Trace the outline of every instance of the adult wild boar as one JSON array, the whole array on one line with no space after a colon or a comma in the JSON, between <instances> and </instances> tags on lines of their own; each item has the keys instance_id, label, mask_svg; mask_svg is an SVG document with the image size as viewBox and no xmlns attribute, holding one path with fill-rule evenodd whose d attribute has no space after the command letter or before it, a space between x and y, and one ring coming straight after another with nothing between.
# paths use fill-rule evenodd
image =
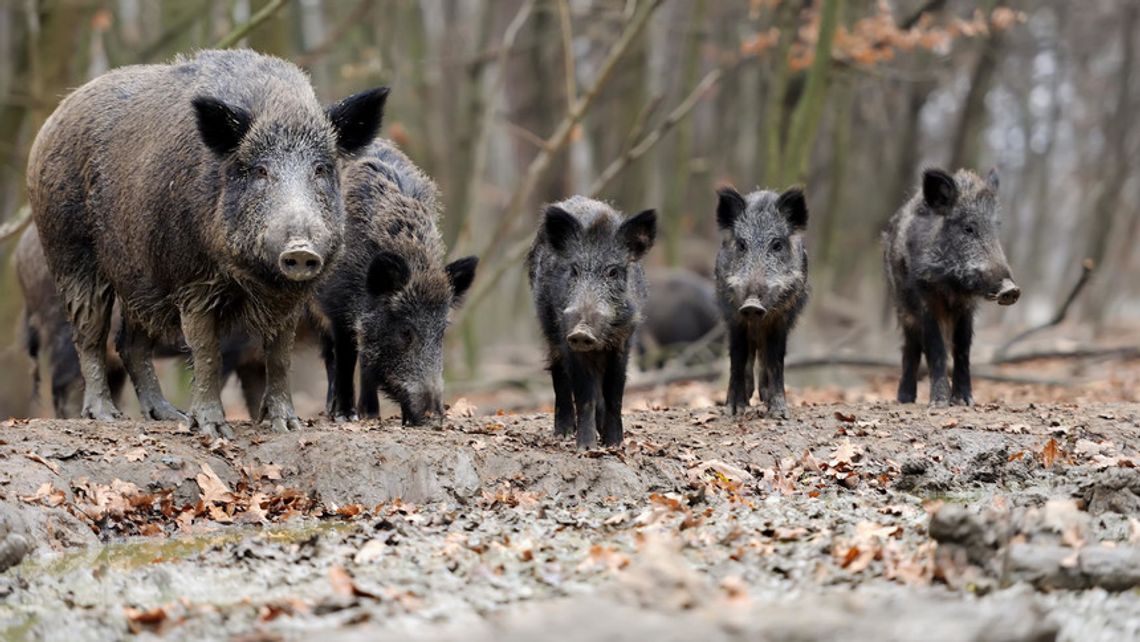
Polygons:
<instances>
[{"instance_id":1,"label":"adult wild boar","mask_svg":"<svg viewBox=\"0 0 1140 642\"><path fill-rule=\"evenodd\" d=\"M936 405L956 404L969 405L973 403L969 365L969 353L973 335L973 317L978 298L983 297L1005 306L1017 302L1021 292L1013 280L998 234L999 223L998 174L992 169L984 179L969 170L959 170L953 175L938 169L927 169L923 175L921 188L890 220L883 234L885 270L904 336L902 351L902 374L898 389L898 401L905 403L915 402L919 361L925 352L931 376L931 404ZM947 342L952 347L953 363L952 385L947 381Z\"/></svg>"},{"instance_id":2,"label":"adult wild boar","mask_svg":"<svg viewBox=\"0 0 1140 642\"><path fill-rule=\"evenodd\" d=\"M527 258L527 269L540 325L547 344L549 364L555 395L555 434L566 437L576 428L578 448L595 447L600 431L604 446L619 446L623 439L622 406L631 339L642 319L642 311L647 298L646 278L640 260L654 243L656 235L656 212L649 209L626 219L606 204L579 195L546 207L543 220Z\"/></svg>"},{"instance_id":3,"label":"adult wild boar","mask_svg":"<svg viewBox=\"0 0 1140 642\"><path fill-rule=\"evenodd\" d=\"M429 413L443 420L443 342L450 309L459 306L475 275L478 259L470 256L445 264L445 249L438 225L441 210L439 193L435 183L389 141L378 139L345 167L343 175L346 215L344 249L317 294L317 317L322 330L322 351L328 377L327 412L332 419L354 419L357 415L354 400L354 373L360 357L360 413L371 418L379 415L378 387L400 404L403 424L421 424Z\"/></svg>"},{"instance_id":4,"label":"adult wild boar","mask_svg":"<svg viewBox=\"0 0 1140 642\"><path fill-rule=\"evenodd\" d=\"M764 190L756 191L745 197L729 186L718 190L717 223L722 232L722 245L717 255L715 270L718 296L729 334L730 374L727 401L733 414L750 404L758 368L760 398L766 403L769 417L788 417L783 376L788 336L810 295L807 277L808 259L803 236L809 216L803 191L793 187L779 194Z\"/></svg>"},{"instance_id":5,"label":"adult wild boar","mask_svg":"<svg viewBox=\"0 0 1140 642\"><path fill-rule=\"evenodd\" d=\"M387 89L380 88L354 95L324 110L304 73L289 62L247 51L208 51L167 64L125 67L105 74L69 94L41 129L32 147L27 175L30 203L47 261L73 326L84 386L83 415L104 421L118 417L106 378L106 343L113 301L120 299L123 317L122 357L146 417L186 420L205 434L229 433L220 399L220 336L232 328L246 329L264 342L267 383L260 413L276 432L299 427L287 381L296 320L326 264L336 258L342 241L343 209L336 163L367 145L377 133ZM188 417L174 408L162 395L150 358L155 341L173 336L180 329L195 362L192 401Z\"/></svg>"}]
</instances>

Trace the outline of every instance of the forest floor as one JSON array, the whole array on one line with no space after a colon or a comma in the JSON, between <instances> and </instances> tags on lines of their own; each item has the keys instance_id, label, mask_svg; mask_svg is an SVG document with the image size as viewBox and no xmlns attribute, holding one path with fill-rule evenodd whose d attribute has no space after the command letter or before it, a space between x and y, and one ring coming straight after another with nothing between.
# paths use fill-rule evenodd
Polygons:
<instances>
[{"instance_id":1,"label":"forest floor","mask_svg":"<svg viewBox=\"0 0 1140 642\"><path fill-rule=\"evenodd\" d=\"M832 399L826 391L794 391L791 420L769 420L758 409L738 418L713 405L708 385L688 384L630 402L623 447L582 453L552 435L551 416L545 413L480 415L460 401L442 427L402 427L394 420L337 425L318 420L300 432L280 435L240 422L235 439L210 441L167 423L10 420L0 428L0 536L21 535L35 547L22 563L0 574L0 640L345 640L528 640L532 639L799 640L1079 641L1140 639L1140 407L1131 386L1086 387L1063 395L1036 388L1022 394L978 381L979 397L998 400L967 408L937 409L878 400L886 383L874 384L857 400Z\"/></svg>"}]
</instances>

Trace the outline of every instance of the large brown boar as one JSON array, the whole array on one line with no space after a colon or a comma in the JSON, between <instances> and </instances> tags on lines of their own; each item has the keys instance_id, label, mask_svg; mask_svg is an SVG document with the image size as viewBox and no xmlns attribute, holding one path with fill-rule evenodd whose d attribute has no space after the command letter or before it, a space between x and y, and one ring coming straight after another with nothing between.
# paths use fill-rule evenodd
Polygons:
<instances>
[{"instance_id":1,"label":"large brown boar","mask_svg":"<svg viewBox=\"0 0 1140 642\"><path fill-rule=\"evenodd\" d=\"M30 202L47 261L71 321L85 385L83 415L104 421L119 417L106 378L106 342L114 299L122 305L123 335L120 353L146 417L186 420L205 434L229 433L221 403L221 335L238 327L264 342L267 383L260 413L276 432L299 427L287 381L296 321L325 267L340 251L343 229L343 207L337 170L339 159L353 155L375 138L387 90L377 89L354 95L326 109L321 107L304 72L286 61L248 51L208 51L167 64L124 67L93 80L66 97L38 134L31 151L27 176ZM184 416L163 397L150 359L154 344L180 331L193 355L194 379L190 412Z\"/></svg>"}]
</instances>

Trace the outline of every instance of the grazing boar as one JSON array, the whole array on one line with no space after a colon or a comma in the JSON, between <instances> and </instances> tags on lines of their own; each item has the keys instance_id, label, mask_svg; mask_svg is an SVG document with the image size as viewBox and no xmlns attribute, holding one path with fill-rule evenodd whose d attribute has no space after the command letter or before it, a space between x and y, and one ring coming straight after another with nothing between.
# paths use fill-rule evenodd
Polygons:
<instances>
[{"instance_id":1,"label":"grazing boar","mask_svg":"<svg viewBox=\"0 0 1140 642\"><path fill-rule=\"evenodd\" d=\"M331 268L327 279L318 290L316 316L322 329L322 352L328 377L327 411L330 417L339 420L356 418L353 378L359 353L360 367L359 413L369 417L379 416L378 388L399 403L404 425L421 424L429 413L443 421L443 342L449 311L459 305L474 279L478 260L470 256L445 264L445 249L438 226L441 210L437 185L390 142L378 139L345 168L343 177L346 213L345 244L340 259Z\"/></svg>"},{"instance_id":2,"label":"grazing boar","mask_svg":"<svg viewBox=\"0 0 1140 642\"><path fill-rule=\"evenodd\" d=\"M645 365L652 367L664 366L665 356L700 340L720 325L721 315L714 283L710 280L688 269L648 270L649 297L644 309L644 320L637 333L637 344L641 352L656 357L655 362ZM721 343L715 341L714 350L719 350Z\"/></svg>"},{"instance_id":3,"label":"grazing boar","mask_svg":"<svg viewBox=\"0 0 1140 642\"><path fill-rule=\"evenodd\" d=\"M578 448L594 448L601 430L603 445L618 446L623 439L622 404L631 339L640 321L647 294L645 275L640 260L653 245L656 235L656 211L647 210L626 219L605 203L579 196L546 207L543 220L527 258L528 275L542 332L545 337L555 396L555 434L566 437L576 428Z\"/></svg>"},{"instance_id":4,"label":"grazing boar","mask_svg":"<svg viewBox=\"0 0 1140 642\"><path fill-rule=\"evenodd\" d=\"M114 300L121 304L123 323L119 354L133 382L145 416L185 421L207 435L231 435L220 400L222 336L233 329L248 332L263 343L266 361L266 391L259 411L275 432L299 428L287 380L296 321L325 268L340 251L344 214L337 168L340 159L350 157L371 142L379 128L386 88L356 94L326 109L320 105L305 73L286 61L245 50L204 52L166 64L125 67L102 75L68 95L39 131L31 150L27 175L30 204L48 265L72 324L84 384L83 416L106 421L119 416L108 387L106 342ZM195 365L189 415L175 409L162 395L150 358L156 341L172 339L181 330Z\"/></svg>"},{"instance_id":5,"label":"grazing boar","mask_svg":"<svg viewBox=\"0 0 1140 642\"><path fill-rule=\"evenodd\" d=\"M808 259L803 236L809 216L803 191L793 187L779 194L771 191L756 191L745 197L729 186L718 190L717 221L722 234L722 243L717 255L715 272L717 292L729 339L730 373L727 400L733 414L748 406L753 393L758 361L760 398L767 404L768 417L788 418L783 376L788 336L809 297L807 277Z\"/></svg>"},{"instance_id":6,"label":"grazing boar","mask_svg":"<svg viewBox=\"0 0 1140 642\"><path fill-rule=\"evenodd\" d=\"M1017 302L1021 291L1014 282L999 237L999 177L994 169L983 179L969 170L959 170L953 175L938 169L928 169L923 174L921 188L890 220L883 234L884 260L887 279L903 333L902 373L898 389L898 401L909 404L916 400L917 372L921 357L925 353L931 377L931 404L936 405L956 404L969 405L973 402L969 365L969 354L973 333L973 317L977 300L982 297L1006 306ZM953 355L952 383L947 381L947 344Z\"/></svg>"}]
</instances>

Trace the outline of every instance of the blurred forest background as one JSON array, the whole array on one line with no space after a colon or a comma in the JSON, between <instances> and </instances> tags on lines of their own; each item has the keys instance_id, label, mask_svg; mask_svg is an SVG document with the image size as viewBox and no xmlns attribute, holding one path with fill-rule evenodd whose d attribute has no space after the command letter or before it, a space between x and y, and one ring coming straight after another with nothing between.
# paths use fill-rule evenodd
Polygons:
<instances>
[{"instance_id":1,"label":"blurred forest background","mask_svg":"<svg viewBox=\"0 0 1140 642\"><path fill-rule=\"evenodd\" d=\"M291 60L309 72L320 96L328 101L380 83L392 86L384 131L440 183L446 208L442 229L454 255L477 253L482 259L473 293L455 321L449 345L449 378L458 392L525 380L546 389L533 314L521 264L543 203L580 192L609 200L625 212L657 207L664 224L649 263L710 273L719 241L714 222L715 187L728 182L742 189L805 184L811 213L808 235L814 298L791 343L791 355L862 354L897 360L897 332L885 301L879 242L880 227L912 192L923 166L998 168L1001 175L1005 249L1024 296L1013 308L984 307L978 349L984 352L1020 330L1048 320L1077 280L1085 257L1097 266L1063 326L1072 340L1091 341L1128 327L1140 316L1140 173L1140 75L1135 58L1140 33L1138 0L38 0L0 0L0 219L16 222L26 199L24 171L29 145L42 122L69 90L115 66L163 61L204 47L246 46ZM0 243L0 342L3 346L0 415L27 412L29 365L18 342L21 299L9 261L17 233ZM313 400L323 399L323 370L310 355L298 361L298 384ZM169 393L184 378L184 368L165 375Z\"/></svg>"}]
</instances>

